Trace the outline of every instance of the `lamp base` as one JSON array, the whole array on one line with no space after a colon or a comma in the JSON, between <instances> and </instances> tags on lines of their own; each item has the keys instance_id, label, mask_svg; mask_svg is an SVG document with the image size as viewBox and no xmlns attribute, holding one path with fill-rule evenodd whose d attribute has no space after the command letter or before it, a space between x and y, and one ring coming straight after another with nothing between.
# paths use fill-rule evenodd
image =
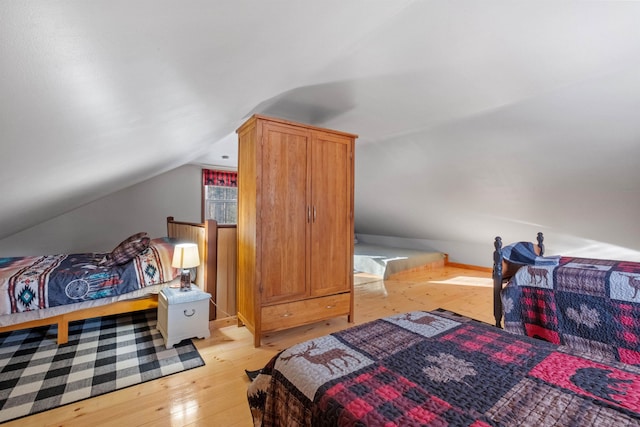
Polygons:
<instances>
[{"instance_id":1,"label":"lamp base","mask_svg":"<svg viewBox=\"0 0 640 427\"><path fill-rule=\"evenodd\" d=\"M191 289L191 285L190 270L186 269L183 269L181 273L180 280L180 290L183 291L190 291Z\"/></svg>"}]
</instances>

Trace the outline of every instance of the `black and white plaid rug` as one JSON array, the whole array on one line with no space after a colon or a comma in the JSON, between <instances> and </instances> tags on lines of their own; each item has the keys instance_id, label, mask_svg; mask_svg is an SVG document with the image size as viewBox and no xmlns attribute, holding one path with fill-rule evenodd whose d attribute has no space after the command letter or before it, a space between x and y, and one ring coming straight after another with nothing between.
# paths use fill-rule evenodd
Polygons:
<instances>
[{"instance_id":1,"label":"black and white plaid rug","mask_svg":"<svg viewBox=\"0 0 640 427\"><path fill-rule=\"evenodd\" d=\"M170 349L166 349L161 335L156 329L156 309L139 312L74 322L69 326L69 343L61 346L56 345L56 326L36 328L29 330L0 334L0 422L28 415L168 375L204 365L204 361L190 340L185 340Z\"/></svg>"}]
</instances>

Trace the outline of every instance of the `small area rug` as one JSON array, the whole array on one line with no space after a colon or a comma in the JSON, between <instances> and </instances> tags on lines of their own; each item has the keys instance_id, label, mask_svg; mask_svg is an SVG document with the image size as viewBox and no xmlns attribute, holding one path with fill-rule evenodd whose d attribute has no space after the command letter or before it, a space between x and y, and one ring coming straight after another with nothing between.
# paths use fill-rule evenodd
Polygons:
<instances>
[{"instance_id":1,"label":"small area rug","mask_svg":"<svg viewBox=\"0 0 640 427\"><path fill-rule=\"evenodd\" d=\"M156 329L156 309L74 322L69 325L69 343L58 346L56 342L57 326L48 326L15 332L0 334L0 422L11 420L162 377L168 375L204 365L203 360L191 340L185 340L170 349L165 348L163 338Z\"/></svg>"}]
</instances>

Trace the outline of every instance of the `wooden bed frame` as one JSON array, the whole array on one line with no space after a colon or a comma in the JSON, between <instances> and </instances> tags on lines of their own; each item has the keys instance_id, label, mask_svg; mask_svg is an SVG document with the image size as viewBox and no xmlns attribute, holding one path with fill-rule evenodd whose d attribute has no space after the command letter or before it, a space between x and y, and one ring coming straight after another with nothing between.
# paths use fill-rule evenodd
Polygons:
<instances>
[{"instance_id":1,"label":"wooden bed frame","mask_svg":"<svg viewBox=\"0 0 640 427\"><path fill-rule=\"evenodd\" d=\"M512 277L522 265L513 264L504 260L502 253L502 240L500 236L495 237L494 246L495 248L493 256L493 285L494 293L493 297L494 301L494 310L495 326L502 328L502 309L501 294L503 283ZM539 251L538 256L544 256L544 246L543 242L544 238L542 232L537 232L537 244Z\"/></svg>"},{"instance_id":2,"label":"wooden bed frame","mask_svg":"<svg viewBox=\"0 0 640 427\"><path fill-rule=\"evenodd\" d=\"M203 290L210 293L215 298L216 277L217 223L213 219L201 224L175 221L173 217L167 217L167 236L181 242L192 242L197 243L202 264L197 268L195 283ZM74 321L156 308L158 304L157 294L130 300L125 300L90 308L81 309L46 318L33 320L4 327L0 327L0 333L55 324L58 325L57 344L66 344L68 340L69 323ZM210 301L210 319L215 317L215 305Z\"/></svg>"}]
</instances>

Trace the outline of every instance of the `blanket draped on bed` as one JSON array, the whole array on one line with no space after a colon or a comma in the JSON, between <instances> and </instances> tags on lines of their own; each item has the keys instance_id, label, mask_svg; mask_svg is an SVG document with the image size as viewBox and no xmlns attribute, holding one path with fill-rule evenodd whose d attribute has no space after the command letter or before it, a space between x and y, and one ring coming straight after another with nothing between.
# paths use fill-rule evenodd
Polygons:
<instances>
[{"instance_id":1,"label":"blanket draped on bed","mask_svg":"<svg viewBox=\"0 0 640 427\"><path fill-rule=\"evenodd\" d=\"M266 426L288 425L349 426L531 426L638 425L640 421L640 369L615 362L602 362L540 340L510 334L500 329L447 312L414 312L374 321L291 347L273 359L250 385L248 395L255 424Z\"/></svg>"},{"instance_id":2,"label":"blanket draped on bed","mask_svg":"<svg viewBox=\"0 0 640 427\"><path fill-rule=\"evenodd\" d=\"M517 243L505 246L502 249L502 257L509 262L520 265L557 265L559 261L560 256L538 256L534 248L534 244L530 242L517 242Z\"/></svg>"},{"instance_id":3,"label":"blanket draped on bed","mask_svg":"<svg viewBox=\"0 0 640 427\"><path fill-rule=\"evenodd\" d=\"M28 257L0 258L0 315L16 313L46 308L124 294L149 286L172 280L177 273L171 266L172 243L167 242L156 242L145 251L126 264L107 267L99 264L106 254L100 253L65 254Z\"/></svg>"}]
</instances>

